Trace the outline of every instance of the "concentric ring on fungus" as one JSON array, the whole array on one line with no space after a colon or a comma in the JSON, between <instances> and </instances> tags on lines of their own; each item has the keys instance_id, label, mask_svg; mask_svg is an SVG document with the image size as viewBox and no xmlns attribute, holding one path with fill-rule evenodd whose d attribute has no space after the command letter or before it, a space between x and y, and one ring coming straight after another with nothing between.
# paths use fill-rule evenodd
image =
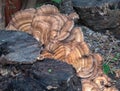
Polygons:
<instances>
[{"instance_id":1,"label":"concentric ring on fungus","mask_svg":"<svg viewBox=\"0 0 120 91\"><path fill-rule=\"evenodd\" d=\"M16 13L15 14L12 18L12 19L6 28L8 30L17 30L15 29L20 30L27 32L27 33L31 33L31 26L32 20L34 16L36 10L32 8L28 9L19 11Z\"/></svg>"},{"instance_id":2,"label":"concentric ring on fungus","mask_svg":"<svg viewBox=\"0 0 120 91\"><path fill-rule=\"evenodd\" d=\"M76 12L68 15L62 14L59 11L54 5L51 5L47 4L49 5L44 5L39 8L35 9L28 9L22 10L16 13L12 18L12 19L6 28L8 30L19 30L24 31L28 33L31 33L37 40L42 42L42 45L43 43L45 47L41 55L38 59L48 58L52 58L60 60L72 65L76 70L78 76L82 78L82 81L83 91L101 91L101 84L100 85L101 80L105 81L105 84L108 84L108 78L103 72L101 68L102 58L99 54L93 53L91 53L87 44L84 40L84 36L82 31L80 27L75 27L74 24L74 19L78 19L79 17ZM112 86L107 88L106 89L104 85L104 89L102 91L118 91ZM103 75L103 79L99 76Z\"/></svg>"},{"instance_id":3,"label":"concentric ring on fungus","mask_svg":"<svg viewBox=\"0 0 120 91\"><path fill-rule=\"evenodd\" d=\"M58 8L53 5L47 4L49 5L42 5L41 7L37 8L37 14L45 14L43 15L49 14L47 15L51 14L55 14L60 12L59 11Z\"/></svg>"},{"instance_id":4,"label":"concentric ring on fungus","mask_svg":"<svg viewBox=\"0 0 120 91\"><path fill-rule=\"evenodd\" d=\"M97 84L89 80L82 80L82 85L83 83L82 90L83 91L102 91L98 88Z\"/></svg>"}]
</instances>

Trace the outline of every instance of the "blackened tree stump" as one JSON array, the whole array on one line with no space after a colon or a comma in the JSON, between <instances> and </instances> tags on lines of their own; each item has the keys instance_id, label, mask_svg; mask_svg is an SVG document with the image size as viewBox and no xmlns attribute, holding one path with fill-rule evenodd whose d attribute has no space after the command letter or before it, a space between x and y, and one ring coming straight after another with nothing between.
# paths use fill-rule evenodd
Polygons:
<instances>
[{"instance_id":1,"label":"blackened tree stump","mask_svg":"<svg viewBox=\"0 0 120 91\"><path fill-rule=\"evenodd\" d=\"M74 70L72 66L67 64L67 63L56 60L50 59L44 59L44 61L42 62L36 63L32 66L32 70L30 72L31 75L38 80L44 89L52 91L83 91L81 90L81 86L80 77L79 79L76 75L75 68Z\"/></svg>"},{"instance_id":2,"label":"blackened tree stump","mask_svg":"<svg viewBox=\"0 0 120 91\"><path fill-rule=\"evenodd\" d=\"M3 81L1 82L0 83L0 90L5 91L82 91L81 80L80 78L76 76L76 73L74 68L70 65L64 62L52 59L43 59L45 60L35 62L33 65L20 65L15 67L21 72L19 72L20 74L13 77L9 76L6 80L6 76L2 77L0 77L0 81ZM13 66L10 66L9 69L11 68L11 70Z\"/></svg>"},{"instance_id":3,"label":"blackened tree stump","mask_svg":"<svg viewBox=\"0 0 120 91\"><path fill-rule=\"evenodd\" d=\"M78 13L80 17L80 22L81 22L87 26L93 29L93 30L102 31L109 30L115 34L117 38L118 37L120 38L119 34L120 36L120 0L72 0L73 4L73 5L75 9Z\"/></svg>"},{"instance_id":4,"label":"blackened tree stump","mask_svg":"<svg viewBox=\"0 0 120 91\"><path fill-rule=\"evenodd\" d=\"M17 31L9 31L1 30L0 33L0 91L82 91L81 80L80 78L76 76L76 72L74 68L70 65L64 62L58 60L50 59L44 59L40 61L39 61L35 59L39 56L42 49L42 45L36 41L36 40L33 36L23 32Z\"/></svg>"},{"instance_id":5,"label":"blackened tree stump","mask_svg":"<svg viewBox=\"0 0 120 91\"><path fill-rule=\"evenodd\" d=\"M72 6L72 1L70 0L62 0L60 8L60 10L62 13L69 14L73 12L74 12L73 5Z\"/></svg>"},{"instance_id":6,"label":"blackened tree stump","mask_svg":"<svg viewBox=\"0 0 120 91\"><path fill-rule=\"evenodd\" d=\"M0 33L0 63L2 64L7 63L11 64L10 63L12 64L17 63L24 64L22 63L27 64L29 64L35 62L37 57L39 56L41 51L42 45L34 38L33 37L33 36L23 32L17 31L9 31L1 30Z\"/></svg>"}]
</instances>

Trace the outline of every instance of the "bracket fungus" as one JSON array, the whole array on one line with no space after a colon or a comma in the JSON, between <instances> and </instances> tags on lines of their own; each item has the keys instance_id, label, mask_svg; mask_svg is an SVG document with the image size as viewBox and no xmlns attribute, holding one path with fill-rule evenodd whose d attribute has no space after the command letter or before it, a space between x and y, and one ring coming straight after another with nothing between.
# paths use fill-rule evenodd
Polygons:
<instances>
[{"instance_id":1,"label":"bracket fungus","mask_svg":"<svg viewBox=\"0 0 120 91\"><path fill-rule=\"evenodd\" d=\"M6 29L9 30L19 30L27 32L32 34L37 40L42 42L42 45L43 43L45 47L42 53L41 54L40 59L43 58L52 58L66 62L69 64L74 65L72 66L76 69L77 75L83 79L82 83L83 89L83 91L119 91L113 86L108 87L104 86L110 82L108 79L109 79L102 71L102 69L101 64L103 59L102 58L100 55L100 54L93 53L90 51L88 46L84 39L83 33L80 27L75 27L74 24L74 20L79 18L79 16L75 13L67 15L63 14L61 14L57 8L57 7L47 4L49 5L44 5L36 9L30 9L22 10L18 12L14 15L12 19L8 25ZM103 84L100 83L104 82L103 83Z\"/></svg>"}]
</instances>

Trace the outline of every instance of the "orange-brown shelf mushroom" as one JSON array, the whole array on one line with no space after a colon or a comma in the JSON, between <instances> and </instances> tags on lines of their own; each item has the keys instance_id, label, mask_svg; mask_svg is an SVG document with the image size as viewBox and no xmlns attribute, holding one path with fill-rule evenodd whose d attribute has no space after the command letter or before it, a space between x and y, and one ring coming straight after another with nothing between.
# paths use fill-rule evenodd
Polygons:
<instances>
[{"instance_id":1,"label":"orange-brown shelf mushroom","mask_svg":"<svg viewBox=\"0 0 120 91\"><path fill-rule=\"evenodd\" d=\"M82 30L80 27L75 27L74 24L74 20L79 18L80 17L76 14L78 13L72 13L68 15L62 14L59 12L58 8L53 5L51 5L47 4L49 5L44 5L39 8L35 9L28 9L22 10L18 12L14 15L12 19L6 28L8 30L19 30L32 34L37 40L42 42L42 45L43 43L45 47L41 55L38 59L48 58L52 58L60 60L68 63L69 64L73 65L73 66L76 70L78 76L82 78L82 81L83 91L117 91L117 90L114 86L106 87L104 86L110 84L110 82L109 78L105 75L101 69L102 58L99 54L93 53L91 53L87 44L84 40L84 38Z\"/></svg>"},{"instance_id":2,"label":"orange-brown shelf mushroom","mask_svg":"<svg viewBox=\"0 0 120 91\"><path fill-rule=\"evenodd\" d=\"M44 15L49 14L47 15L54 14L59 13L59 12L58 8L53 5L47 4L49 5L44 5L39 8L37 8L37 14L44 14L42 15L46 14Z\"/></svg>"},{"instance_id":3,"label":"orange-brown shelf mushroom","mask_svg":"<svg viewBox=\"0 0 120 91\"><path fill-rule=\"evenodd\" d=\"M119 90L114 87L107 87L103 90L106 91L117 91Z\"/></svg>"},{"instance_id":4,"label":"orange-brown shelf mushroom","mask_svg":"<svg viewBox=\"0 0 120 91\"><path fill-rule=\"evenodd\" d=\"M82 83L83 87L82 85L82 91L102 91L98 88L97 84L89 80L85 80L87 79L83 80L82 79Z\"/></svg>"},{"instance_id":5,"label":"orange-brown shelf mushroom","mask_svg":"<svg viewBox=\"0 0 120 91\"><path fill-rule=\"evenodd\" d=\"M14 15L12 19L6 28L6 29L13 30L21 30L26 32L31 33L31 26L32 20L34 16L34 14L36 10L32 8L29 9L23 10L22 10L18 12Z\"/></svg>"},{"instance_id":6,"label":"orange-brown shelf mushroom","mask_svg":"<svg viewBox=\"0 0 120 91\"><path fill-rule=\"evenodd\" d=\"M94 80L94 81L98 86L100 89L104 88L105 84L107 86L111 85L110 82L111 79L106 76L107 75L101 74L103 75L97 76Z\"/></svg>"}]
</instances>

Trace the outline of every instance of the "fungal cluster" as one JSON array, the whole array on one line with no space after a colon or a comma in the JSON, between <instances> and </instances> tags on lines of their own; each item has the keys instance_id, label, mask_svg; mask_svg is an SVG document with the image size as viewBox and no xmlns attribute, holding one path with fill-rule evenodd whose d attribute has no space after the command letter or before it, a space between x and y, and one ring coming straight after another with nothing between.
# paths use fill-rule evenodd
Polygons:
<instances>
[{"instance_id":1,"label":"fungal cluster","mask_svg":"<svg viewBox=\"0 0 120 91\"><path fill-rule=\"evenodd\" d=\"M79 19L79 17L76 13L72 13L68 15L62 14L59 11L57 7L47 4L49 5L44 5L36 9L31 8L29 9L22 10L16 13L12 18L12 19L6 28L8 30L18 30L26 32L31 34L39 41L45 46L39 58L39 59L48 58L52 58L66 62L69 64L71 64L76 70L77 75L82 78L82 91L118 91L111 83L111 79L108 77L103 73L101 63L102 65L102 60L103 60L100 54L93 53L90 51L88 46L84 39L83 33L80 27L76 27L74 24L74 20L77 19Z\"/></svg>"}]
</instances>

